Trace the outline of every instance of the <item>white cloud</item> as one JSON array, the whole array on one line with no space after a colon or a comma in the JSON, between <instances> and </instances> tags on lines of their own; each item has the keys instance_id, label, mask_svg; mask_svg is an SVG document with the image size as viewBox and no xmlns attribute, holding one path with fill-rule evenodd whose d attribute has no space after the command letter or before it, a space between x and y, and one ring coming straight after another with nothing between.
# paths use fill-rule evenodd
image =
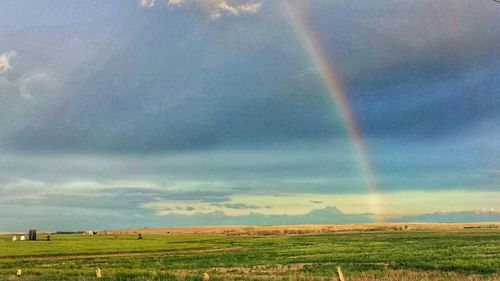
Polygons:
<instances>
[{"instance_id":1,"label":"white cloud","mask_svg":"<svg viewBox=\"0 0 500 281\"><path fill-rule=\"evenodd\" d=\"M185 0L168 0L168 5L172 5L177 6L183 4L184 1L185 3Z\"/></svg>"},{"instance_id":2,"label":"white cloud","mask_svg":"<svg viewBox=\"0 0 500 281\"><path fill-rule=\"evenodd\" d=\"M52 88L55 82L53 78L49 74L45 73L32 73L22 77L17 81L17 85L19 90L19 94L26 99L32 99L34 94L37 89L43 89Z\"/></svg>"},{"instance_id":3,"label":"white cloud","mask_svg":"<svg viewBox=\"0 0 500 281\"><path fill-rule=\"evenodd\" d=\"M212 18L216 19L220 17L221 15L225 14L232 15L236 15L244 13L255 13L259 11L262 3L261 2L257 2L237 4L230 5L224 0L220 1L216 1L218 2L217 6L215 6L213 11L212 12Z\"/></svg>"},{"instance_id":4,"label":"white cloud","mask_svg":"<svg viewBox=\"0 0 500 281\"><path fill-rule=\"evenodd\" d=\"M35 93L46 93L52 91L57 84L57 80L49 74L43 71L30 71L23 73L22 68L21 66L15 75L9 77L7 76L0 77L0 95L7 94L17 94L21 97L28 100L33 98ZM12 58L18 54L14 50L0 54L0 74L4 73L12 69L11 62Z\"/></svg>"},{"instance_id":5,"label":"white cloud","mask_svg":"<svg viewBox=\"0 0 500 281\"><path fill-rule=\"evenodd\" d=\"M155 0L139 0L139 5L142 7L150 7L154 6L155 2Z\"/></svg>"},{"instance_id":6,"label":"white cloud","mask_svg":"<svg viewBox=\"0 0 500 281\"><path fill-rule=\"evenodd\" d=\"M21 97L28 100L33 99L35 94L48 93L56 87L57 83L57 79L56 79L47 73L43 72L31 72L23 75L13 80L9 80L4 77L0 80L0 94L5 93L17 93Z\"/></svg>"},{"instance_id":7,"label":"white cloud","mask_svg":"<svg viewBox=\"0 0 500 281\"><path fill-rule=\"evenodd\" d=\"M232 15L234 16L242 14L252 14L257 13L260 9L262 5L262 0L238 0L240 1L232 0L167 0L167 5L172 6L183 6L185 5L191 8L198 9L209 13L212 19L217 19L224 15ZM139 0L140 5L143 7L151 7L155 4L155 0Z\"/></svg>"},{"instance_id":8,"label":"white cloud","mask_svg":"<svg viewBox=\"0 0 500 281\"><path fill-rule=\"evenodd\" d=\"M12 51L9 52L6 52L1 54L0 57L0 74L5 72L11 69L10 61L12 57L16 56L18 52Z\"/></svg>"}]
</instances>

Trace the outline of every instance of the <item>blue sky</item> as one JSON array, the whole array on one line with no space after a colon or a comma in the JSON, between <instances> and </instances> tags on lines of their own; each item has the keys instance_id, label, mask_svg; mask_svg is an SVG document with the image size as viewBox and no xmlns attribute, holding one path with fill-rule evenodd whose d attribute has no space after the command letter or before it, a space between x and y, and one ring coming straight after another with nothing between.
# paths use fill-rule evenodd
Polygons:
<instances>
[{"instance_id":1,"label":"blue sky","mask_svg":"<svg viewBox=\"0 0 500 281\"><path fill-rule=\"evenodd\" d=\"M493 1L473 2L463 0L355 1L205 0L47 1L1 1L0 7L0 230L20 230L34 226L43 229L103 228L147 225L313 223L369 222L377 216L395 220L402 217L408 220L427 218L426 214L438 213L440 220L455 220L469 213L499 218L500 200L500 42L500 5ZM368 149L377 187L375 193L365 186L355 146L318 69L285 12L286 5L295 5L307 15L318 39L328 52L326 59L339 74Z\"/></svg>"}]
</instances>

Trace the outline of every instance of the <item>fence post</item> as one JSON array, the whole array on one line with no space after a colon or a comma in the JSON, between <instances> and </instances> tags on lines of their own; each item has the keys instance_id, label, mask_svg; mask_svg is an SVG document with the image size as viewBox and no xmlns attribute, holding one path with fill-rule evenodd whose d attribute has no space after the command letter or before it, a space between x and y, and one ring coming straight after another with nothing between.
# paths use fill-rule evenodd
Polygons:
<instances>
[{"instance_id":1,"label":"fence post","mask_svg":"<svg viewBox=\"0 0 500 281\"><path fill-rule=\"evenodd\" d=\"M340 281L345 281L345 279L340 267L336 267L336 273L339 280Z\"/></svg>"}]
</instances>

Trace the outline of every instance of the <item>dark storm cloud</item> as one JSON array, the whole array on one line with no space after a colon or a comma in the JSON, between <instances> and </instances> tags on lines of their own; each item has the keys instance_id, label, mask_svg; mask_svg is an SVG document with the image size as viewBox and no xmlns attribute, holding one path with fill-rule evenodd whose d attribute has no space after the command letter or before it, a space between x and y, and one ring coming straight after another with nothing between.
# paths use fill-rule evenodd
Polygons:
<instances>
[{"instance_id":1,"label":"dark storm cloud","mask_svg":"<svg viewBox=\"0 0 500 281\"><path fill-rule=\"evenodd\" d=\"M10 145L27 149L83 151L89 150L112 151L169 151L193 149L226 144L250 145L256 142L273 142L291 139L320 138L331 135L335 124L331 119L331 109L319 90L304 99L284 78L267 80L268 72L293 77L297 75L286 70L289 66L276 63L280 56L257 56L257 52L221 64L216 60L206 69L196 61L185 61L175 62L177 75L170 76L171 59L177 56L188 58L193 50L188 47L188 51L181 50L163 61L146 66L156 77L143 77L144 68L132 68L133 62L128 62L126 54L135 52L127 50L89 79L90 83L81 87L63 103L21 129L10 139ZM153 57L162 55L164 50L160 48L143 55ZM252 73L265 68L257 77ZM266 84L257 84L255 80L264 80Z\"/></svg>"},{"instance_id":2,"label":"dark storm cloud","mask_svg":"<svg viewBox=\"0 0 500 281\"><path fill-rule=\"evenodd\" d=\"M499 118L500 94L500 82L497 74L500 70L500 30L496 27L500 18L497 4L490 2L450 1L377 1L361 4L356 1L339 1L333 10L326 8L330 5L326 0L319 8L313 9L331 54L337 61L358 120L365 135L372 138L387 137L413 139L434 139L477 127L484 122L493 122ZM333 26L342 26L342 29L332 29Z\"/></svg>"},{"instance_id":3,"label":"dark storm cloud","mask_svg":"<svg viewBox=\"0 0 500 281\"><path fill-rule=\"evenodd\" d=\"M201 149L214 146L242 146L286 142L293 140L345 137L319 74L314 71L306 53L276 5L267 4L260 13L250 17L215 20L201 19L185 10L168 11L157 9L146 11L122 10L130 16L99 19L114 28L116 36L131 37L97 63L89 59L91 73L69 78L58 99L46 101L42 108L30 108L20 125L8 132L2 142L5 147L25 151L58 151L147 152ZM495 27L499 17L483 4L471 5L464 1L454 2L450 13L447 3L437 4L429 2L376 2L367 6L352 2L320 2L311 2L311 9L331 54L337 57L356 115L366 136L372 138L383 136L412 139L437 137L473 127L482 122L498 118L500 102L498 72L500 33ZM464 23L453 30L457 14ZM432 20L432 13L442 14L443 18ZM85 30L86 23L81 23L76 31ZM95 23L88 23L89 29L95 30ZM327 16L330 11L336 16ZM127 35L127 30L136 30Z\"/></svg>"},{"instance_id":4,"label":"dark storm cloud","mask_svg":"<svg viewBox=\"0 0 500 281\"><path fill-rule=\"evenodd\" d=\"M189 192L175 191L165 191L157 189L145 188L115 188L97 189L90 192L88 191L76 190L68 191L53 189L50 191L41 191L36 188L8 189L0 188L0 194L3 197L0 200L1 205L5 207L14 207L22 205L41 206L47 206L65 208L86 209L90 208L111 211L134 210L141 213L141 204L148 203L154 200L188 201L197 202L205 202L236 209L239 208L252 207L235 204L221 204L230 200L231 193L225 192L203 191L193 191Z\"/></svg>"},{"instance_id":5,"label":"dark storm cloud","mask_svg":"<svg viewBox=\"0 0 500 281\"><path fill-rule=\"evenodd\" d=\"M224 209L236 213L257 212L258 203L244 204L233 199L247 195L295 199L290 193L319 195L307 203L320 207L321 195L367 194L357 156L323 80L306 49L282 10L284 1L265 1L258 12L241 16L222 16L215 20L188 5L176 7L161 4L144 10L134 1L19 1L10 0L0 4L0 53L15 52L8 71L0 74L0 226L7 229L22 229L36 225L57 228L101 228L138 225L250 223L349 222L371 221L365 216L344 214L333 208L301 216L269 216L258 214L241 217L229 217L220 212L190 216L199 212ZM325 44L331 65L340 75L369 150L378 190L387 194L420 190L430 195L438 191L498 191L500 100L500 28L500 6L492 1L473 2L466 0L398 0L350 1L311 0L301 2L309 15L308 28L317 27L317 39ZM158 210L170 215L177 207L182 215L158 216ZM433 212L434 206L422 207L422 213ZM466 198L458 206L471 201Z\"/></svg>"}]
</instances>

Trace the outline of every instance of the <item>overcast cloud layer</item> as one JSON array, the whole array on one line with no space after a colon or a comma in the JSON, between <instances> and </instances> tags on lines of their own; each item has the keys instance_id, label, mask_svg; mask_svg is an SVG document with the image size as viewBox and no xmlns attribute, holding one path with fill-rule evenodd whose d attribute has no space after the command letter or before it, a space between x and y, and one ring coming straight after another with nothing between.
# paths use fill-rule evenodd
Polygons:
<instances>
[{"instance_id":1,"label":"overcast cloud layer","mask_svg":"<svg viewBox=\"0 0 500 281\"><path fill-rule=\"evenodd\" d=\"M205 222L213 214L224 217L213 222L287 223L307 219L327 222L372 220L372 212L390 218L438 212L456 212L500 208L500 60L500 5L492 1L471 2L466 0L422 1L235 1L225 0L55 1L9 1L0 2L0 195L0 225L19 230L34 224L46 229L84 227L87 223L71 224L77 214L105 213L103 221L120 221L120 226L141 224L180 224ZM283 8L293 4L309 16L304 20L328 50L328 60L341 75L350 102L369 149L379 192L387 198L376 209L364 184L353 144L317 69ZM457 200L441 208L423 203L432 194ZM47 219L29 220L36 213L48 213ZM412 194L413 200L405 201Z\"/></svg>"}]
</instances>

